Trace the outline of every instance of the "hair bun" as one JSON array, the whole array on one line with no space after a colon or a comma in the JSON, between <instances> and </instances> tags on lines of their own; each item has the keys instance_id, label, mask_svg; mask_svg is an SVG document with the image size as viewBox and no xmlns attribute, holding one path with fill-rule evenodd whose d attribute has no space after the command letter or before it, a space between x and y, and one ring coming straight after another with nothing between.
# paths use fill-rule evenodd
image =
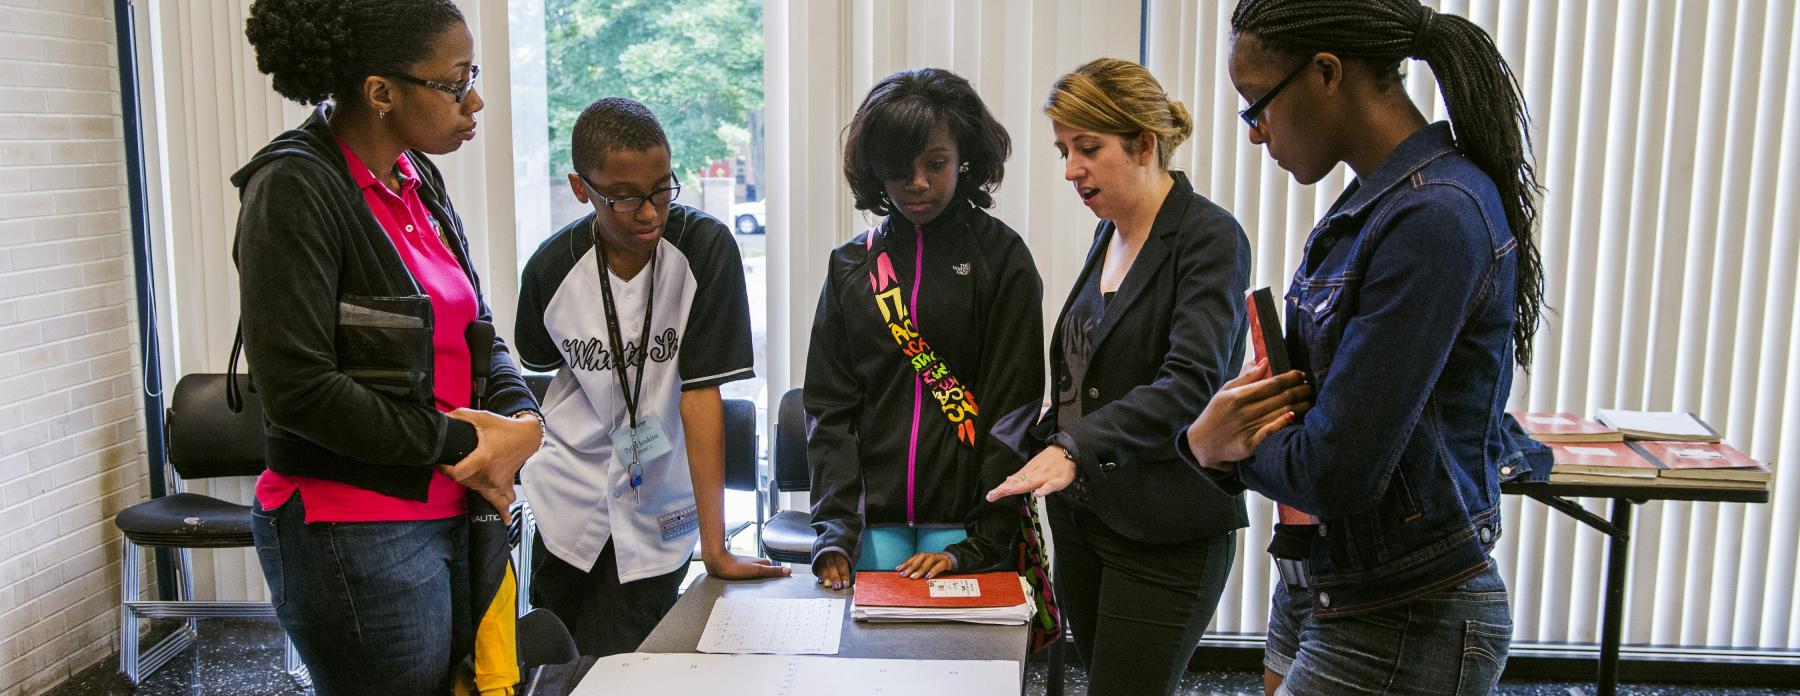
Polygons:
<instances>
[{"instance_id":1,"label":"hair bun","mask_svg":"<svg viewBox=\"0 0 1800 696\"><path fill-rule=\"evenodd\" d=\"M1167 137L1171 152L1189 139L1193 131L1192 119L1184 104L1180 101L1171 99L1168 104L1170 115L1170 131Z\"/></svg>"},{"instance_id":2,"label":"hair bun","mask_svg":"<svg viewBox=\"0 0 1800 696\"><path fill-rule=\"evenodd\" d=\"M343 82L342 73L354 58L349 55L350 29L337 0L257 0L251 5L245 27L245 35L255 52L257 70L271 76L274 90L285 98L305 104L315 104L331 98L335 89Z\"/></svg>"}]
</instances>

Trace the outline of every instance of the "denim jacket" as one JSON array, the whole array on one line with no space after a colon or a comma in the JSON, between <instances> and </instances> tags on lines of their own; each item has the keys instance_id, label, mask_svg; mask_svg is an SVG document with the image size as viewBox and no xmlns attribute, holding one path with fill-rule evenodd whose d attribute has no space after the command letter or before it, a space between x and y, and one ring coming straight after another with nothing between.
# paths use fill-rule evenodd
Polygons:
<instances>
[{"instance_id":1,"label":"denim jacket","mask_svg":"<svg viewBox=\"0 0 1800 696\"><path fill-rule=\"evenodd\" d=\"M1494 181L1455 148L1448 123L1426 125L1404 141L1377 169L1350 185L1310 234L1285 300L1290 352L1317 388L1315 406L1295 424L1272 435L1236 471L1246 487L1321 518L1306 568L1317 617L1342 616L1394 606L1461 583L1491 566L1489 552L1501 533L1501 468L1520 468L1526 455L1502 422L1512 376L1516 247Z\"/></svg>"}]
</instances>

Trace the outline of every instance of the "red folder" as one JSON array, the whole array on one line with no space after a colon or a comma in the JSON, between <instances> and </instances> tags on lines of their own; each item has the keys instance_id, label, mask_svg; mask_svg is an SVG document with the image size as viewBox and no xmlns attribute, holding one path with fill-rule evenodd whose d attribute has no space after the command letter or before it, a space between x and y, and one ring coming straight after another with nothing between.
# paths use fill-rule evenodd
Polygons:
<instances>
[{"instance_id":1,"label":"red folder","mask_svg":"<svg viewBox=\"0 0 1800 696\"><path fill-rule=\"evenodd\" d=\"M896 572L881 572L866 571L857 573L854 589L856 604L869 606L967 608L1002 607L1018 606L1026 601L1018 573L1003 571L974 574L941 575L933 579L939 581L975 580L979 588L979 596L953 597L933 597L929 581L918 578L903 578Z\"/></svg>"}]
</instances>

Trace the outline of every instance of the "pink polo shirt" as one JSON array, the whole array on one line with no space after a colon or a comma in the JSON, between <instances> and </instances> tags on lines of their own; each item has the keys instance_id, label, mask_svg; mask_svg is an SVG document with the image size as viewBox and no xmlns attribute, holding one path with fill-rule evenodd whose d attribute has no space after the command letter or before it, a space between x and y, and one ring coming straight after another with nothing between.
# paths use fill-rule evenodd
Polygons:
<instances>
[{"instance_id":1,"label":"pink polo shirt","mask_svg":"<svg viewBox=\"0 0 1800 696\"><path fill-rule=\"evenodd\" d=\"M466 327L478 317L478 301L467 275L450 248L448 234L439 235L437 223L418 195L419 177L404 154L395 163L404 179L399 194L386 188L340 138L338 145L370 209L424 293L430 297L434 314L434 394L437 410L447 412L470 405L472 386L471 356L465 337ZM424 502L393 497L341 482L279 473L266 469L257 480L256 495L263 508L270 511L285 503L297 490L304 496L307 522L367 522L432 520L462 515L466 510L466 489L441 472L434 472Z\"/></svg>"}]
</instances>

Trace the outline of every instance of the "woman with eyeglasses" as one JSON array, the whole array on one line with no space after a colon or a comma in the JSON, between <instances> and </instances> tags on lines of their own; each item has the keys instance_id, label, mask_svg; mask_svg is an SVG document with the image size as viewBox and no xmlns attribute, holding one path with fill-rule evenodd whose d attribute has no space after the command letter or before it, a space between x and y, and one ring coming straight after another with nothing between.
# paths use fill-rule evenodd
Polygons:
<instances>
[{"instance_id":1,"label":"woman with eyeglasses","mask_svg":"<svg viewBox=\"0 0 1800 696\"><path fill-rule=\"evenodd\" d=\"M472 490L505 515L513 498L513 475L538 446L542 428L533 400L500 340L469 327L489 320L460 220L428 155L449 154L474 137L482 99L475 91L474 43L461 14L451 0L257 0L245 26L259 66L286 99L319 106L300 126L277 137L231 178L242 198L234 252L240 275L241 339L266 416L267 467L256 483L252 531L277 618L298 649L319 694L450 694L454 669L472 650L467 506Z\"/></svg>"},{"instance_id":2,"label":"woman with eyeglasses","mask_svg":"<svg viewBox=\"0 0 1800 696\"><path fill-rule=\"evenodd\" d=\"M1089 671L1088 694L1138 696L1173 692L1223 591L1236 551L1236 530L1248 525L1244 502L1180 459L1177 449L1179 431L1241 362L1245 348L1244 295L1250 276L1250 242L1233 215L1195 191L1184 173L1169 169L1174 152L1193 128L1184 105L1171 99L1147 69L1133 62L1100 58L1056 80L1045 106L1072 189L1099 220L1090 251L1057 321L1050 346L1053 405L1033 430L1043 449L988 497L1030 492L1048 498L1057 599L1073 630L1076 648Z\"/></svg>"},{"instance_id":3,"label":"woman with eyeglasses","mask_svg":"<svg viewBox=\"0 0 1800 696\"><path fill-rule=\"evenodd\" d=\"M1464 17L1437 13L1414 0L1243 0L1232 15L1229 78L1247 101L1248 136L1302 184L1314 184L1343 162L1356 177L1313 230L1285 298L1290 356L1317 381L1316 402L1301 418L1282 395L1302 381L1300 372L1270 376L1263 365L1250 366L1207 405L1186 433L1195 463L1318 519L1295 552L1305 567L1275 589L1264 660L1267 691L1286 694L1486 694L1496 685L1508 652L1512 625L1506 588L1490 554L1501 533L1500 470L1523 454L1502 423L1514 368L1527 368L1542 301L1541 265L1533 237L1539 188L1529 156L1527 114L1513 74L1487 34ZM1410 58L1429 64L1444 96L1451 122L1428 123L1404 89L1401 67Z\"/></svg>"}]
</instances>

